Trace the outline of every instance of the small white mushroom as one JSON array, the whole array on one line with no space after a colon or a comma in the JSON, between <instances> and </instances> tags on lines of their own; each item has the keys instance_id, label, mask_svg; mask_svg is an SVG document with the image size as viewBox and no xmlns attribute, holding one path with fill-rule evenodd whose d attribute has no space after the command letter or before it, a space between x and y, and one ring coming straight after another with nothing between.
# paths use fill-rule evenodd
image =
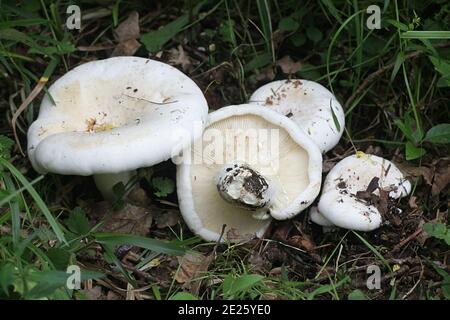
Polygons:
<instances>
[{"instance_id":1,"label":"small white mushroom","mask_svg":"<svg viewBox=\"0 0 450 320\"><path fill-rule=\"evenodd\" d=\"M250 103L253 103L270 108L290 118L300 126L304 131L316 144L323 153L327 152L337 145L343 133L345 124L345 115L341 105L330 91L318 83L311 81L300 79L295 80L282 80L271 82L261 87L254 92L250 98Z\"/></svg>"},{"instance_id":2,"label":"small white mushroom","mask_svg":"<svg viewBox=\"0 0 450 320\"><path fill-rule=\"evenodd\" d=\"M258 106L246 104L242 105L224 107L210 114L207 126L203 134L203 138L196 141L191 149L184 152L190 156L190 161L184 161L177 166L177 188L180 210L186 222L192 231L208 241L218 241L223 224L240 235L262 236L272 218L280 220L291 218L310 205L320 191L322 158L320 151L293 121L267 108L262 109Z\"/></svg>"},{"instance_id":3,"label":"small white mushroom","mask_svg":"<svg viewBox=\"0 0 450 320\"><path fill-rule=\"evenodd\" d=\"M347 229L363 231L370 231L379 227L382 222L382 218L381 214L375 205L361 198L357 192L363 192L380 196L380 189L387 193L388 197L395 199L408 195L411 189L411 185L396 166L391 162L378 156L366 154L359 152L357 154L348 157L342 160L333 167L328 174L325 180L317 211L310 211L310 217L312 221L324 226L329 226L333 225Z\"/></svg>"},{"instance_id":4,"label":"small white mushroom","mask_svg":"<svg viewBox=\"0 0 450 320\"><path fill-rule=\"evenodd\" d=\"M335 225L322 215L318 210L317 206L311 206L309 210L309 217L311 221L323 227L334 227Z\"/></svg>"},{"instance_id":5,"label":"small white mushroom","mask_svg":"<svg viewBox=\"0 0 450 320\"><path fill-rule=\"evenodd\" d=\"M207 103L201 91L194 82L181 72L171 66L153 60L135 57L117 57L86 63L77 67L58 79L49 89L50 96L46 95L41 104L38 118L30 127L28 133L28 154L34 169L40 173L50 172L68 175L93 175L98 188L105 198L113 199L112 187L118 182L126 183L132 176L135 169L154 165L170 158L200 136L207 116ZM199 132L193 129L200 126Z\"/></svg>"}]
</instances>

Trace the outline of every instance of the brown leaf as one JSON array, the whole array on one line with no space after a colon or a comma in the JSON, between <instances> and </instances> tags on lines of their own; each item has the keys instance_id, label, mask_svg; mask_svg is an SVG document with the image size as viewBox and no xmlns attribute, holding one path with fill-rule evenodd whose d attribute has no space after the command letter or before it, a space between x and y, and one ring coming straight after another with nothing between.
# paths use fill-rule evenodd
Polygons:
<instances>
[{"instance_id":1,"label":"brown leaf","mask_svg":"<svg viewBox=\"0 0 450 320\"><path fill-rule=\"evenodd\" d=\"M423 246L428 238L430 237L426 232L422 232L418 234L416 240ZM425 223L426 222L422 219L421 219L418 225L418 228L422 229Z\"/></svg>"},{"instance_id":2,"label":"brown leaf","mask_svg":"<svg viewBox=\"0 0 450 320\"><path fill-rule=\"evenodd\" d=\"M287 240L289 234L293 226L292 222L290 221L284 221L280 223L275 230L272 237L274 240L281 241L283 242Z\"/></svg>"},{"instance_id":3,"label":"brown leaf","mask_svg":"<svg viewBox=\"0 0 450 320\"><path fill-rule=\"evenodd\" d=\"M437 167L436 170L432 187L432 195L436 195L440 193L449 183L450 185L450 160L448 159L442 159L437 163Z\"/></svg>"},{"instance_id":4,"label":"brown leaf","mask_svg":"<svg viewBox=\"0 0 450 320\"><path fill-rule=\"evenodd\" d=\"M432 181L434 173L434 170L430 168L423 166L418 167L412 166L405 162L401 163L395 163L396 166L407 176L417 177L422 176L428 185L432 185Z\"/></svg>"},{"instance_id":5,"label":"brown leaf","mask_svg":"<svg viewBox=\"0 0 450 320\"><path fill-rule=\"evenodd\" d=\"M369 183L367 187L366 192L371 193L375 191L379 186L379 178L377 177L373 177Z\"/></svg>"},{"instance_id":6,"label":"brown leaf","mask_svg":"<svg viewBox=\"0 0 450 320\"><path fill-rule=\"evenodd\" d=\"M130 202L131 203L135 205L143 207L147 206L150 203L150 199L144 189L140 188L134 188L128 193L127 197Z\"/></svg>"},{"instance_id":7,"label":"brown leaf","mask_svg":"<svg viewBox=\"0 0 450 320\"><path fill-rule=\"evenodd\" d=\"M336 165L337 161L336 160L332 160L328 159L326 160L324 160L322 167L322 173L327 173Z\"/></svg>"},{"instance_id":8,"label":"brown leaf","mask_svg":"<svg viewBox=\"0 0 450 320\"><path fill-rule=\"evenodd\" d=\"M150 211L146 208L135 206L131 204L125 204L125 206L121 209L112 213L112 215L107 219L105 223L100 229L100 231L109 232L113 232L130 234L141 235L143 236L148 234L150 227L152 223L153 217Z\"/></svg>"},{"instance_id":9,"label":"brown leaf","mask_svg":"<svg viewBox=\"0 0 450 320\"><path fill-rule=\"evenodd\" d=\"M133 56L137 50L138 50L141 45L138 41L134 39L131 39L124 42L119 43L112 52L111 57L122 56Z\"/></svg>"},{"instance_id":10,"label":"brown leaf","mask_svg":"<svg viewBox=\"0 0 450 320\"><path fill-rule=\"evenodd\" d=\"M93 286L92 288L88 288L81 290L88 298L90 300L104 300L104 299L101 288L100 286Z\"/></svg>"},{"instance_id":11,"label":"brown leaf","mask_svg":"<svg viewBox=\"0 0 450 320\"><path fill-rule=\"evenodd\" d=\"M169 61L168 59L169 64L176 66L180 65L183 71L185 72L189 72L193 70L193 64L191 59L187 53L184 50L182 45L178 45L177 49L173 48L169 50Z\"/></svg>"},{"instance_id":12,"label":"brown leaf","mask_svg":"<svg viewBox=\"0 0 450 320\"><path fill-rule=\"evenodd\" d=\"M175 276L175 280L179 283L185 283L191 281L204 261L206 257L199 254L191 253L187 253L181 257L178 257L180 268Z\"/></svg>"},{"instance_id":13,"label":"brown leaf","mask_svg":"<svg viewBox=\"0 0 450 320\"><path fill-rule=\"evenodd\" d=\"M258 251L253 250L247 261L248 263L251 267L253 272L257 272L262 273L260 272L265 272L271 267L271 263L264 258Z\"/></svg>"},{"instance_id":14,"label":"brown leaf","mask_svg":"<svg viewBox=\"0 0 450 320\"><path fill-rule=\"evenodd\" d=\"M106 300L122 300L120 296L114 292L110 290L111 291L108 291L106 298Z\"/></svg>"},{"instance_id":15,"label":"brown leaf","mask_svg":"<svg viewBox=\"0 0 450 320\"><path fill-rule=\"evenodd\" d=\"M158 216L156 219L157 228L161 229L164 228L168 227L172 227L178 224L180 220L180 215L177 211L171 210L168 211Z\"/></svg>"},{"instance_id":16,"label":"brown leaf","mask_svg":"<svg viewBox=\"0 0 450 320\"><path fill-rule=\"evenodd\" d=\"M309 252L310 252L314 251L316 246L312 240L308 237L304 235L303 236L299 235L294 235L289 239L288 244L295 247L304 249Z\"/></svg>"},{"instance_id":17,"label":"brown leaf","mask_svg":"<svg viewBox=\"0 0 450 320\"><path fill-rule=\"evenodd\" d=\"M386 217L388 211L389 199L389 192L380 188L379 189L379 196L375 200L374 202L375 206L381 215L382 217ZM378 185L378 180L377 183Z\"/></svg>"},{"instance_id":18,"label":"brown leaf","mask_svg":"<svg viewBox=\"0 0 450 320\"><path fill-rule=\"evenodd\" d=\"M416 204L417 197L415 196L411 196L408 202L409 207L412 209L417 209L418 207L417 202Z\"/></svg>"},{"instance_id":19,"label":"brown leaf","mask_svg":"<svg viewBox=\"0 0 450 320\"><path fill-rule=\"evenodd\" d=\"M114 35L116 39L119 43L125 42L129 40L137 40L140 36L139 20L139 16L138 12L134 11L130 13L127 19L122 22L114 31Z\"/></svg>"},{"instance_id":20,"label":"brown leaf","mask_svg":"<svg viewBox=\"0 0 450 320\"><path fill-rule=\"evenodd\" d=\"M255 238L255 236L250 234L239 234L235 228L230 228L226 233L226 239L232 242L247 242Z\"/></svg>"},{"instance_id":21,"label":"brown leaf","mask_svg":"<svg viewBox=\"0 0 450 320\"><path fill-rule=\"evenodd\" d=\"M262 70L262 72L257 75L256 76L256 80L259 81L271 81L275 78L275 74L274 69L272 66L269 66Z\"/></svg>"},{"instance_id":22,"label":"brown leaf","mask_svg":"<svg viewBox=\"0 0 450 320\"><path fill-rule=\"evenodd\" d=\"M281 59L277 61L277 67L278 65L281 69L283 73L288 74L293 74L299 71L301 67L301 63L299 62L294 62L291 58L290 56L286 55Z\"/></svg>"}]
</instances>

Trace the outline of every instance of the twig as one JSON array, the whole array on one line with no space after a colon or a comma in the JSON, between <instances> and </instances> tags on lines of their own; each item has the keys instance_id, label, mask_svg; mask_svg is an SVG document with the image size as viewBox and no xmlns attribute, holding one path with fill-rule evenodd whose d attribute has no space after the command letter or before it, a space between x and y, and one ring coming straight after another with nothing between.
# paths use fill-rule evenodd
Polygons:
<instances>
[{"instance_id":1,"label":"twig","mask_svg":"<svg viewBox=\"0 0 450 320\"><path fill-rule=\"evenodd\" d=\"M421 234L423 230L422 228L418 228L417 230L406 238L404 239L393 248L392 252L398 252L400 249L402 247L407 243L413 240L419 235Z\"/></svg>"}]
</instances>

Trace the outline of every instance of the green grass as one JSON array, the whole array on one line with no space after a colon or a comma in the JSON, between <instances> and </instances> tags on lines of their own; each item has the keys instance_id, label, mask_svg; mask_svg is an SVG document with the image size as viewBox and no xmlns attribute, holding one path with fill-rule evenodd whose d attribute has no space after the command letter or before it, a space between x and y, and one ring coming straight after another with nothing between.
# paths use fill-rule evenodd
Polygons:
<instances>
[{"instance_id":1,"label":"green grass","mask_svg":"<svg viewBox=\"0 0 450 320\"><path fill-rule=\"evenodd\" d=\"M16 137L21 146L26 146L26 131L38 114L40 101L48 88L41 80L48 77L50 83L78 64L96 58L107 58L111 52L95 46L116 44L113 31L134 9L140 13L141 46L135 55L152 58L162 51L162 60L167 61L167 51L182 44L190 57L197 61L189 75L207 92L211 110L229 104L245 103L256 88L272 79L303 78L320 82L332 91L345 108L347 133L339 145L345 151L354 146L362 151L369 146L380 146L388 159L396 155L415 166L424 165L431 166L448 154L450 115L448 89L450 81L450 4L444 1L384 1L381 30L368 30L365 23L368 16L365 10L371 1L331 1L307 2L272 0L244 1L239 0L168 2L158 8L151 4L111 1L102 4L81 2L82 11L94 17L82 21L82 31L69 31L65 26L67 1L2 1L0 5L0 135L0 298L38 299L64 299L83 298L83 294L65 288L67 265L80 264L86 279L102 279L100 283L126 288L127 283L143 291L147 299L257 299L270 298L295 299L394 299L403 297L412 286L402 278L394 278L394 284L381 292L373 292L355 284L368 264L377 263L385 274L392 274L395 263L386 256L391 248L380 244L380 240L363 233L347 233L323 234L305 223L305 227L319 246L320 261L315 260L304 250L296 250L280 244L277 248L286 255L284 262L265 257L269 244L222 245L207 270L199 276L203 284L200 292L191 293L174 280L175 266L167 286L159 286L152 271L161 267L150 267L145 280L115 254L116 246L125 244L139 247L134 267L140 269L158 260L164 265L190 249L207 256L215 246L192 236L182 223L163 232L152 229L151 237L101 233L97 231L103 221L93 226L82 207L94 200L88 178L65 177L35 173L26 157L20 155ZM423 279L414 293L423 298L448 298L448 272L432 263L422 262L428 271L445 280ZM429 197L424 183L416 180L414 191L425 221L433 220L442 204L439 196ZM403 250L419 251L423 261L444 261L446 245L441 231L435 239L427 240L433 250L416 245ZM159 188L153 188L150 179L146 185L155 195L174 201L170 177L162 177ZM276 62L287 55L303 65L294 75L283 74ZM248 259L256 252L272 263L268 269L255 269ZM25 99L34 93L37 97L24 104ZM94 51L83 51L80 47L91 47Z\"/></svg>"}]
</instances>

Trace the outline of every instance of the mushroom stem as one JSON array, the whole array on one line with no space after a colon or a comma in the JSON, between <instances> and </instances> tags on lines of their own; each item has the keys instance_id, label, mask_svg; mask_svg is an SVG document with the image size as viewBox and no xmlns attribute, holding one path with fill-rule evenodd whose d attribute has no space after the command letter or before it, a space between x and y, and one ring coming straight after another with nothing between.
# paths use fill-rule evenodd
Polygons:
<instances>
[{"instance_id":1,"label":"mushroom stem","mask_svg":"<svg viewBox=\"0 0 450 320\"><path fill-rule=\"evenodd\" d=\"M113 201L116 200L116 196L113 190L114 185L121 182L125 185L136 175L135 169L130 171L125 171L117 173L97 174L93 176L97 188L105 199L109 201Z\"/></svg>"},{"instance_id":2,"label":"mushroom stem","mask_svg":"<svg viewBox=\"0 0 450 320\"><path fill-rule=\"evenodd\" d=\"M234 205L248 210L253 211L252 217L259 220L269 219L270 215L268 212L268 207L274 195L274 189L269 180L257 171L244 163L235 162L226 165L219 173L216 178L216 186L221 197L226 201Z\"/></svg>"}]
</instances>

